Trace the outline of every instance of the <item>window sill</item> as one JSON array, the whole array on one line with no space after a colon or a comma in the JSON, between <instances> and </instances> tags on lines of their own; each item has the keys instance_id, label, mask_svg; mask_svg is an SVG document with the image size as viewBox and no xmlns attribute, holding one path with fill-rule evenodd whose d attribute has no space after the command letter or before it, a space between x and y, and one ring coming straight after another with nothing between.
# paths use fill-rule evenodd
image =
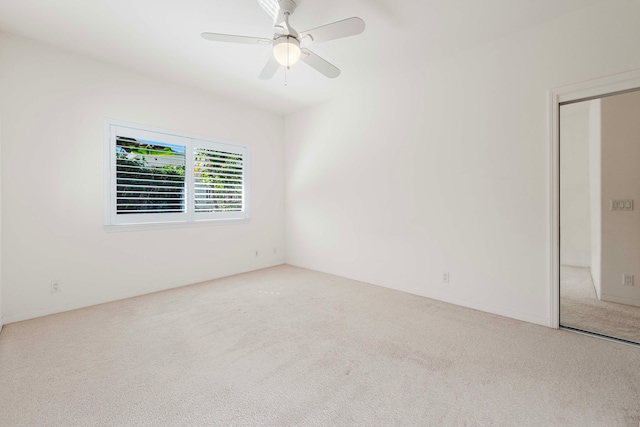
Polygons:
<instances>
[{"instance_id":1,"label":"window sill","mask_svg":"<svg viewBox=\"0 0 640 427\"><path fill-rule=\"evenodd\" d=\"M200 227L242 224L250 222L250 218L244 218L240 219L228 219L206 220L187 222L164 222L150 223L132 224L110 225L104 225L105 232L110 233L119 232L140 231L166 229Z\"/></svg>"}]
</instances>

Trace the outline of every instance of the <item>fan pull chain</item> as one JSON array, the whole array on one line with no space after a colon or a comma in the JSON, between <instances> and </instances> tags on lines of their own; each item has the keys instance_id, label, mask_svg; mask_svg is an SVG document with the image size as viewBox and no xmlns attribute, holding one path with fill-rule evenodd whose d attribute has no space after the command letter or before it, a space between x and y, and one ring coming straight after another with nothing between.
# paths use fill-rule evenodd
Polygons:
<instances>
[{"instance_id":1,"label":"fan pull chain","mask_svg":"<svg viewBox=\"0 0 640 427\"><path fill-rule=\"evenodd\" d=\"M289 48L290 50L290 45L291 44L287 43L287 65L285 68L285 87L289 86L288 85L287 77L288 75L288 71L290 68L290 63L289 65L290 59L290 53ZM286 14L285 17L288 18L288 14ZM287 23L288 25L288 20Z\"/></svg>"}]
</instances>

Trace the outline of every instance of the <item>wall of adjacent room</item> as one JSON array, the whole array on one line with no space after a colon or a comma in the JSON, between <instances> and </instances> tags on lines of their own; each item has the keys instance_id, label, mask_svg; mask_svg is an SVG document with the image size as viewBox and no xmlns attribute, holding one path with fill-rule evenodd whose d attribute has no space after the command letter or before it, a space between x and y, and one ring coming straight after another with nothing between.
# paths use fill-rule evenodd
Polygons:
<instances>
[{"instance_id":1,"label":"wall of adjacent room","mask_svg":"<svg viewBox=\"0 0 640 427\"><path fill-rule=\"evenodd\" d=\"M601 100L602 118L602 199L603 204L602 215L602 300L640 306L640 260L640 169L638 165L640 155L640 91L605 98ZM610 200L625 200L632 199L635 203L633 210L611 210L609 206ZM622 277L626 274L635 275L636 283L632 286L624 285Z\"/></svg>"},{"instance_id":2,"label":"wall of adjacent room","mask_svg":"<svg viewBox=\"0 0 640 427\"><path fill-rule=\"evenodd\" d=\"M589 101L589 171L590 181L589 185L590 189L590 226L591 258L590 268L592 280L596 291L597 296L600 300L602 293L601 277L602 273L602 214L603 210L602 189L602 144L601 125L602 121L601 108L601 100L597 99Z\"/></svg>"},{"instance_id":3,"label":"wall of adjacent room","mask_svg":"<svg viewBox=\"0 0 640 427\"><path fill-rule=\"evenodd\" d=\"M0 34L0 91L2 95L2 180L3 316L6 323L135 295L198 282L283 263L283 118L227 100L75 55L9 34ZM251 154L251 221L244 224L201 226L125 232L105 232L103 225L103 129L105 117L249 145ZM52 294L49 289L53 280L60 281L62 292Z\"/></svg>"},{"instance_id":4,"label":"wall of adjacent room","mask_svg":"<svg viewBox=\"0 0 640 427\"><path fill-rule=\"evenodd\" d=\"M0 330L1 332L4 323L3 318L3 297L2 274L2 247L1 243L2 239L2 177L1 170L2 138L2 97L0 94Z\"/></svg>"},{"instance_id":5,"label":"wall of adjacent room","mask_svg":"<svg viewBox=\"0 0 640 427\"><path fill-rule=\"evenodd\" d=\"M562 106L560 110L560 204L561 208L560 221L561 242L560 263L564 265L583 267L591 267L591 213L590 180L590 102L580 102Z\"/></svg>"},{"instance_id":6,"label":"wall of adjacent room","mask_svg":"<svg viewBox=\"0 0 640 427\"><path fill-rule=\"evenodd\" d=\"M364 90L288 116L285 123L285 203L287 262L293 264L545 325L550 323L550 150L548 135L549 89L640 68L639 25L640 1L614 0L600 3L433 64L420 67L396 67L398 72ZM449 284L443 281L443 272L449 272ZM401 64L403 58L388 58Z\"/></svg>"}]
</instances>

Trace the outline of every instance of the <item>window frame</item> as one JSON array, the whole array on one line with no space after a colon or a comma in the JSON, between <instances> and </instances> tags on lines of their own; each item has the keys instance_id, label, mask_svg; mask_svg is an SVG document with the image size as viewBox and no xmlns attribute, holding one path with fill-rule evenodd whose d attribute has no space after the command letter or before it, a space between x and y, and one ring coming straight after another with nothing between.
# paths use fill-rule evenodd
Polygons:
<instances>
[{"instance_id":1,"label":"window frame","mask_svg":"<svg viewBox=\"0 0 640 427\"><path fill-rule=\"evenodd\" d=\"M199 225L224 225L248 222L250 218L250 154L248 146L190 134L133 123L110 119L104 119L104 169L103 173L104 183L104 227L106 231L124 231L153 228L166 228ZM185 147L185 212L175 213L155 213L124 215L116 213L116 188L117 184L116 157L116 142L117 136L131 137L178 145ZM243 211L215 212L195 212L195 194L194 153L196 148L201 148L240 154L243 158L243 172L242 193ZM126 134L118 136L123 130Z\"/></svg>"}]
</instances>

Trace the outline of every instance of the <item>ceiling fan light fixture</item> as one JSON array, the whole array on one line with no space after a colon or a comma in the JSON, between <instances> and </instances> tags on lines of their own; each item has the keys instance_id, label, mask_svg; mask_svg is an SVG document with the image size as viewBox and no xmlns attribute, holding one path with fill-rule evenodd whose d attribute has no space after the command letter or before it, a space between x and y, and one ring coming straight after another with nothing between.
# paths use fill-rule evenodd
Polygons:
<instances>
[{"instance_id":1,"label":"ceiling fan light fixture","mask_svg":"<svg viewBox=\"0 0 640 427\"><path fill-rule=\"evenodd\" d=\"M273 47L273 54L276 60L283 66L290 67L300 60L301 54L300 43L294 36L282 36L275 40Z\"/></svg>"}]
</instances>

